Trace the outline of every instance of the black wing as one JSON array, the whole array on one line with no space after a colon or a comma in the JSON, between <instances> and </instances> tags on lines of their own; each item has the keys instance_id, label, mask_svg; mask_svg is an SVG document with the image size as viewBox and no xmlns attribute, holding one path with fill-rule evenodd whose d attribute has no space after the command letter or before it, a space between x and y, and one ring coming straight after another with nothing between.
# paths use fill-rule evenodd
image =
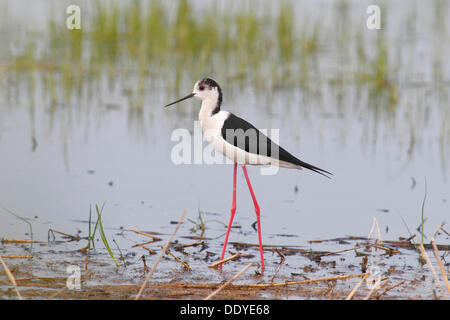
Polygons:
<instances>
[{"instance_id":1,"label":"black wing","mask_svg":"<svg viewBox=\"0 0 450 320\"><path fill-rule=\"evenodd\" d=\"M278 150L278 159L296 165L306 168L329 178L326 174L332 175L331 173L300 160L272 141L249 122L230 113L229 117L224 122L221 133L223 138L229 143L250 153L276 158L276 150Z\"/></svg>"}]
</instances>

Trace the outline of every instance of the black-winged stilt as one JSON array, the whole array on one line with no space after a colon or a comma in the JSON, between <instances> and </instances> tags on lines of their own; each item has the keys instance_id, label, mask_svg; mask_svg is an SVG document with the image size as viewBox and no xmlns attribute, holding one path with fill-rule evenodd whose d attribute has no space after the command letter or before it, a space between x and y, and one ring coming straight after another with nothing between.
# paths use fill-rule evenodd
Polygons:
<instances>
[{"instance_id":1,"label":"black-winged stilt","mask_svg":"<svg viewBox=\"0 0 450 320\"><path fill-rule=\"evenodd\" d=\"M221 89L215 81L209 78L205 78L198 81L195 85L192 93L178 100L166 105L165 107L172 105L192 97L196 97L202 100L202 104L199 114L199 118L202 129L208 142L212 144L216 150L226 156L234 162L233 185L233 192L231 214L221 255L221 261L224 256L230 230L236 210L236 180L237 164L241 165L243 170L254 205L257 218L257 224L262 271L264 271L264 263L261 232L260 217L260 209L251 185L246 168L246 164L257 165L275 165L279 167L300 169L305 168L328 177L331 173L300 160L273 142L250 123L227 111L221 111L222 95Z\"/></svg>"}]
</instances>

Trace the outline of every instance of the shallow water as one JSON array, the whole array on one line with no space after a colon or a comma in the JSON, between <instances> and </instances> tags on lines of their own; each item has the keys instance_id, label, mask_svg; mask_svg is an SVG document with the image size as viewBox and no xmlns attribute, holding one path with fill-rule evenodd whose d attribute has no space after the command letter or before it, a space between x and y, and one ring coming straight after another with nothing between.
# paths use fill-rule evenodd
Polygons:
<instances>
[{"instance_id":1,"label":"shallow water","mask_svg":"<svg viewBox=\"0 0 450 320\"><path fill-rule=\"evenodd\" d=\"M177 143L170 140L172 130L181 127L193 131L193 121L200 102L187 103L170 109L162 109L164 99L158 99L140 118L131 120L127 109L109 110L101 106L81 121L74 119L50 128L48 111L35 109L36 150L32 151L28 109L17 107L6 113L9 121L4 121L0 150L2 156L0 193L3 207L19 215L33 220L33 231L36 237L45 235L49 227L73 232L84 227L72 221L89 219L89 206L106 203L103 218L106 227L138 227L146 230L159 231L186 209L189 218L195 219L200 211L219 213L217 220L227 223L231 203L232 165L174 165L171 161L171 150ZM342 117L317 110L310 110L306 118L299 107L301 95L292 95L291 105L286 106L282 99L283 92L276 92L270 110L261 107L252 94L233 95L223 107L253 121L259 127L280 128L280 143L302 159L332 172L334 177L330 180L311 172L281 169L274 175L260 175L259 167L250 168L249 172L261 210L265 242L277 245L276 234L294 234L304 240L349 235L365 235L376 217L386 237L408 236L402 217L413 232L420 222L421 207L427 183L427 197L425 205L426 234L433 233L442 221L446 219L449 207L446 175L439 163L439 146L426 131L422 139L431 141L409 159L399 151L401 144L396 137L379 137L383 142L373 142L375 146L361 138L364 122L358 115L349 114ZM255 217L252 202L241 170L239 168L236 222L249 232ZM8 237L23 235L28 226L2 209L2 233ZM206 227L213 230L222 228L222 224L208 223ZM176 108L185 109L187 113L178 117ZM294 244L291 239L281 238L283 244ZM289 117L281 118L284 112L289 112ZM387 130L380 124L380 131ZM136 125L130 121L142 122Z\"/></svg>"}]
</instances>

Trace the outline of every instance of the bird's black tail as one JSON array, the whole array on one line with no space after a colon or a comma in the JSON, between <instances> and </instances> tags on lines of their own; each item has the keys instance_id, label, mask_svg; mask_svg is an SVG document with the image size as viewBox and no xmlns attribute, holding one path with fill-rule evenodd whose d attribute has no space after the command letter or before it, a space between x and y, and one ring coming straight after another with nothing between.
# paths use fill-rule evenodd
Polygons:
<instances>
[{"instance_id":1,"label":"bird's black tail","mask_svg":"<svg viewBox=\"0 0 450 320\"><path fill-rule=\"evenodd\" d=\"M324 176L330 179L332 178L328 175L333 175L333 174L325 170L312 165L297 159L298 160L296 164L304 168L308 169Z\"/></svg>"},{"instance_id":2,"label":"bird's black tail","mask_svg":"<svg viewBox=\"0 0 450 320\"><path fill-rule=\"evenodd\" d=\"M331 177L327 175L331 175L333 174L325 170L312 165L308 163L302 161L296 157L291 154L281 147L277 146L279 150L279 160L287 162L310 170L320 174L326 177L331 179Z\"/></svg>"}]
</instances>

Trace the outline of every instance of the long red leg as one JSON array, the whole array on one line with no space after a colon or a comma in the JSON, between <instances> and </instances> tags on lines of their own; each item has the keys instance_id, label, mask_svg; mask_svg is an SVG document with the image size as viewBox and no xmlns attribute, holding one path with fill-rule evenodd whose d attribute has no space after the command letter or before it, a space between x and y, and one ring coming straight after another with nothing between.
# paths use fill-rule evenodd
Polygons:
<instances>
[{"instance_id":1,"label":"long red leg","mask_svg":"<svg viewBox=\"0 0 450 320\"><path fill-rule=\"evenodd\" d=\"M228 225L224 244L221 256L221 260L223 260L229 235L233 220L236 210L236 188L237 168L237 163L234 164L233 184L233 198L232 203L230 220Z\"/></svg>"},{"instance_id":2,"label":"long red leg","mask_svg":"<svg viewBox=\"0 0 450 320\"><path fill-rule=\"evenodd\" d=\"M259 245L261 261L262 268L262 272L264 272L264 262L262 244L261 230L260 221L260 209L253 191L247 172L245 165L242 166L242 167L249 189L250 192L253 200L254 205L257 218L258 235L259 239Z\"/></svg>"}]
</instances>

